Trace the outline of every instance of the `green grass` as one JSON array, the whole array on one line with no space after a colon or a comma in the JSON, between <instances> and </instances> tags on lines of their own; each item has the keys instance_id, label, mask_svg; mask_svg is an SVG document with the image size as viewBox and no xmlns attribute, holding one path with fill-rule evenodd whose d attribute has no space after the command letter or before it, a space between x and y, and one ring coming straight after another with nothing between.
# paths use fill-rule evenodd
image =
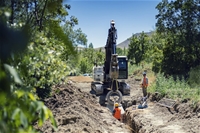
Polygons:
<instances>
[{"instance_id":1,"label":"green grass","mask_svg":"<svg viewBox=\"0 0 200 133\"><path fill-rule=\"evenodd\" d=\"M196 87L191 87L186 81L182 80L180 80L174 81L172 77L166 78L162 75L164 74L157 74L156 77L155 82L149 87L148 91L151 93L157 92L161 94L164 98L165 97L176 100L181 100L186 99L192 101L194 103L200 102L200 88Z\"/></svg>"},{"instance_id":2,"label":"green grass","mask_svg":"<svg viewBox=\"0 0 200 133\"><path fill-rule=\"evenodd\" d=\"M152 65L150 64L137 65L133 64L132 66L129 62L128 66L128 70L129 76L131 75L140 76L141 76L141 75L143 71L147 71L147 73L151 73L152 71L151 72Z\"/></svg>"},{"instance_id":3,"label":"green grass","mask_svg":"<svg viewBox=\"0 0 200 133\"><path fill-rule=\"evenodd\" d=\"M142 77L142 72L145 71L147 72L147 76L149 79L150 84L148 88L148 92L153 93L157 92L161 94L164 97L180 101L185 99L189 100L194 104L199 103L200 101L200 84L199 86L200 80L199 82L200 76L199 78L200 74L195 73L200 71L200 67L198 67L193 70L191 70L190 75L190 77L188 81L182 80L176 80L176 81L171 77L165 78L164 75L159 73L155 75L153 71L150 69L152 69L152 65L151 64L147 64L136 66L138 65L130 65L129 63L129 76L133 76L132 75L137 79L141 79Z\"/></svg>"}]
</instances>

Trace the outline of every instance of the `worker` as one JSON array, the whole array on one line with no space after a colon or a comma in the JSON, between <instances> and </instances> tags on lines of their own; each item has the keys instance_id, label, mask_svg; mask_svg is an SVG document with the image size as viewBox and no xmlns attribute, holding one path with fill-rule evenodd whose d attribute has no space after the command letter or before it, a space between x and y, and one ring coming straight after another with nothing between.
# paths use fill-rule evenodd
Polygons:
<instances>
[{"instance_id":1,"label":"worker","mask_svg":"<svg viewBox=\"0 0 200 133\"><path fill-rule=\"evenodd\" d=\"M142 97L140 101L140 104L138 105L138 109L143 109L148 107L147 102L147 95L146 97Z\"/></svg>"},{"instance_id":2,"label":"worker","mask_svg":"<svg viewBox=\"0 0 200 133\"><path fill-rule=\"evenodd\" d=\"M113 20L111 20L110 25L111 26L108 32L108 36L111 37L112 41L112 46L111 46L113 50L112 53L112 54L116 54L116 45L117 33L117 29L115 27L115 21Z\"/></svg>"},{"instance_id":3,"label":"worker","mask_svg":"<svg viewBox=\"0 0 200 133\"><path fill-rule=\"evenodd\" d=\"M148 79L147 75L146 77L146 72L143 72L143 78L141 84L142 89L143 93L143 97L146 97L147 95Z\"/></svg>"},{"instance_id":4,"label":"worker","mask_svg":"<svg viewBox=\"0 0 200 133\"><path fill-rule=\"evenodd\" d=\"M121 109L119 108L119 104L117 103L113 104L115 105L115 107L113 111L113 115L116 119L120 121L121 119Z\"/></svg>"}]
</instances>

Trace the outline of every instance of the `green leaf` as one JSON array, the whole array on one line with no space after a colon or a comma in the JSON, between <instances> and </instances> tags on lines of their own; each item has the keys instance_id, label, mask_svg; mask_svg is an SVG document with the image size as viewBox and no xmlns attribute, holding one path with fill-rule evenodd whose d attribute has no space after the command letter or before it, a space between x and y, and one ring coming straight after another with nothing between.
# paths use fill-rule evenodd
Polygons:
<instances>
[{"instance_id":1,"label":"green leaf","mask_svg":"<svg viewBox=\"0 0 200 133\"><path fill-rule=\"evenodd\" d=\"M13 113L11 119L15 120L17 116L18 115L19 115L20 110L21 112L20 108L16 108Z\"/></svg>"},{"instance_id":2,"label":"green leaf","mask_svg":"<svg viewBox=\"0 0 200 133\"><path fill-rule=\"evenodd\" d=\"M14 77L14 81L19 84L23 84L22 83L21 79L20 79L18 74L14 68L7 64L4 64L5 69L8 70L10 74Z\"/></svg>"},{"instance_id":3,"label":"green leaf","mask_svg":"<svg viewBox=\"0 0 200 133\"><path fill-rule=\"evenodd\" d=\"M56 132L58 125L57 127L56 119L55 121L54 117L50 117L51 122L53 126L53 128Z\"/></svg>"},{"instance_id":4,"label":"green leaf","mask_svg":"<svg viewBox=\"0 0 200 133\"><path fill-rule=\"evenodd\" d=\"M41 127L43 123L42 119L39 119L38 124L39 127Z\"/></svg>"},{"instance_id":5,"label":"green leaf","mask_svg":"<svg viewBox=\"0 0 200 133\"><path fill-rule=\"evenodd\" d=\"M32 93L28 93L28 97L29 96L31 100L35 101L36 99Z\"/></svg>"},{"instance_id":6,"label":"green leaf","mask_svg":"<svg viewBox=\"0 0 200 133\"><path fill-rule=\"evenodd\" d=\"M23 128L27 128L28 124L27 118L21 110L20 114L20 118L21 124L25 127Z\"/></svg>"},{"instance_id":7,"label":"green leaf","mask_svg":"<svg viewBox=\"0 0 200 133\"><path fill-rule=\"evenodd\" d=\"M45 120L49 118L49 114L48 109L45 105L44 107L43 105L44 117Z\"/></svg>"},{"instance_id":8,"label":"green leaf","mask_svg":"<svg viewBox=\"0 0 200 133\"><path fill-rule=\"evenodd\" d=\"M36 111L42 110L40 109L44 106L43 102L38 101L37 103L37 107Z\"/></svg>"},{"instance_id":9,"label":"green leaf","mask_svg":"<svg viewBox=\"0 0 200 133\"><path fill-rule=\"evenodd\" d=\"M45 110L41 109L39 115L40 119L39 120L39 124L38 122L39 126L42 126L44 121L45 121L45 116L44 111Z\"/></svg>"},{"instance_id":10,"label":"green leaf","mask_svg":"<svg viewBox=\"0 0 200 133\"><path fill-rule=\"evenodd\" d=\"M21 90L18 90L14 92L16 93L18 98L22 97L25 93L25 92Z\"/></svg>"}]
</instances>

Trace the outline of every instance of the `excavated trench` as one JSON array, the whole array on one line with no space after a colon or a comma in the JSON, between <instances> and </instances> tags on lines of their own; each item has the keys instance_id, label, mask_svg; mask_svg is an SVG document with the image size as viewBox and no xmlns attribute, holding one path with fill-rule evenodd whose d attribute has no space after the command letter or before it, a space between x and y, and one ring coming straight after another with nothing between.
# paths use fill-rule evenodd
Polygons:
<instances>
[{"instance_id":1,"label":"excavated trench","mask_svg":"<svg viewBox=\"0 0 200 133\"><path fill-rule=\"evenodd\" d=\"M138 122L134 117L134 115L130 113L132 109L133 110L136 110L139 103L140 102L138 98L132 97L130 101L130 99L128 100L122 100L122 103L121 104L125 111L125 112L123 116L123 123L124 123L130 127L131 131L131 133L139 133L139 131L142 125L142 123Z\"/></svg>"},{"instance_id":2,"label":"excavated trench","mask_svg":"<svg viewBox=\"0 0 200 133\"><path fill-rule=\"evenodd\" d=\"M107 108L102 108L101 106L107 107L105 106L107 105L102 102L105 97L104 95L98 96L93 95L90 88L90 82L84 83L79 81L79 83L75 82L74 85L81 89L77 89L72 86L71 87L67 86L67 89L64 89L66 94L65 95L53 98L52 99L58 100L60 103L54 108L55 104L54 106L48 99L46 104L52 109L54 114L57 119L68 119L74 116L78 116L75 122L68 122L69 124L58 122L60 124L58 132L63 131L68 131L70 128L70 132L76 131L93 132L103 132L114 133L118 132L125 133L163 133L198 133L200 130L200 105L194 107L190 104L188 100L184 101L180 101L175 104L174 110L164 107L158 105L153 101L159 101L161 97L150 96L148 99L148 108L144 109L137 109L139 102L139 98L141 98L142 92L137 82L131 79L126 82L132 87L130 96L123 96L123 99L121 103L125 111L124 118L124 124L122 124L112 117L112 115ZM41 131L50 131L46 128ZM73 92L69 94L69 90ZM89 91L91 94L88 94ZM101 105L100 107L99 102Z\"/></svg>"},{"instance_id":3,"label":"excavated trench","mask_svg":"<svg viewBox=\"0 0 200 133\"><path fill-rule=\"evenodd\" d=\"M130 100L122 100L122 103L121 104L124 110L125 110L125 114L123 116L123 123L124 123L130 127L132 133L138 133L139 131L140 123L137 123L134 119L133 120L131 115L130 117L130 113L127 112L128 108L136 109L137 107L136 103L137 104L138 99L132 99Z\"/></svg>"},{"instance_id":4,"label":"excavated trench","mask_svg":"<svg viewBox=\"0 0 200 133\"><path fill-rule=\"evenodd\" d=\"M124 120L123 122L131 128L131 132L134 133L148 133L152 132L161 133L199 133L200 129L200 104L198 104L194 106L187 100L179 101L171 108L165 107L158 104L157 104L160 99L161 101L161 97L158 95L154 94L149 97L148 102L148 106L150 107L143 109L137 109L138 103L139 105L139 101L138 99L126 100L122 101L122 105L126 111L125 112L124 116Z\"/></svg>"},{"instance_id":5,"label":"excavated trench","mask_svg":"<svg viewBox=\"0 0 200 133\"><path fill-rule=\"evenodd\" d=\"M141 123L139 123L133 119L132 120L133 115L132 117L129 112L126 112L131 109L136 109L137 107L138 102L139 104L139 99L134 97L132 97L130 98L129 96L129 99L122 100L121 105L124 111L123 119L123 123L127 125L129 127L130 131L130 133L139 133L139 129L141 125ZM101 106L106 107L112 112L113 107L114 109L113 105L109 105L109 103L107 103L104 101L105 95L101 95L99 98L99 104L100 102Z\"/></svg>"}]
</instances>

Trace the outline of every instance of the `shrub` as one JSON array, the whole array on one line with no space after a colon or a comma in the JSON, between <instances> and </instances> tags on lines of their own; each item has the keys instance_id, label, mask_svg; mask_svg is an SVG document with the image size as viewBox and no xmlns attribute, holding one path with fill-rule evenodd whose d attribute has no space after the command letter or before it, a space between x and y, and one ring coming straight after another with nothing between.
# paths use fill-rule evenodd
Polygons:
<instances>
[{"instance_id":1,"label":"shrub","mask_svg":"<svg viewBox=\"0 0 200 133\"><path fill-rule=\"evenodd\" d=\"M188 83L192 86L190 87L199 87L200 90L200 66L198 66L190 70L189 75Z\"/></svg>"},{"instance_id":2,"label":"shrub","mask_svg":"<svg viewBox=\"0 0 200 133\"><path fill-rule=\"evenodd\" d=\"M178 99L182 100L185 99L189 99L193 101L198 101L200 100L199 95L200 90L197 88L191 88L187 83L185 80L179 80L179 78L175 81L173 77L170 76L166 78L163 73L159 73L156 75L156 79L154 83L150 86L148 91L154 93L152 92L157 92L161 94L164 98L165 97L173 99Z\"/></svg>"},{"instance_id":3,"label":"shrub","mask_svg":"<svg viewBox=\"0 0 200 133\"><path fill-rule=\"evenodd\" d=\"M22 79L26 85L31 86L32 86L37 89L37 93L39 97L43 98L47 97L51 93L51 89L52 85L59 83L65 79L69 72L69 69L67 63L61 59L61 56L64 51L64 48L60 45L55 45L58 43L62 43L50 38L51 39L46 38L42 33L38 33L38 34L35 38L34 42L29 43L28 48L25 55L23 55L24 57L20 63L18 65L18 69L20 73L23 77ZM23 72L24 67L28 70L27 72Z\"/></svg>"}]
</instances>

